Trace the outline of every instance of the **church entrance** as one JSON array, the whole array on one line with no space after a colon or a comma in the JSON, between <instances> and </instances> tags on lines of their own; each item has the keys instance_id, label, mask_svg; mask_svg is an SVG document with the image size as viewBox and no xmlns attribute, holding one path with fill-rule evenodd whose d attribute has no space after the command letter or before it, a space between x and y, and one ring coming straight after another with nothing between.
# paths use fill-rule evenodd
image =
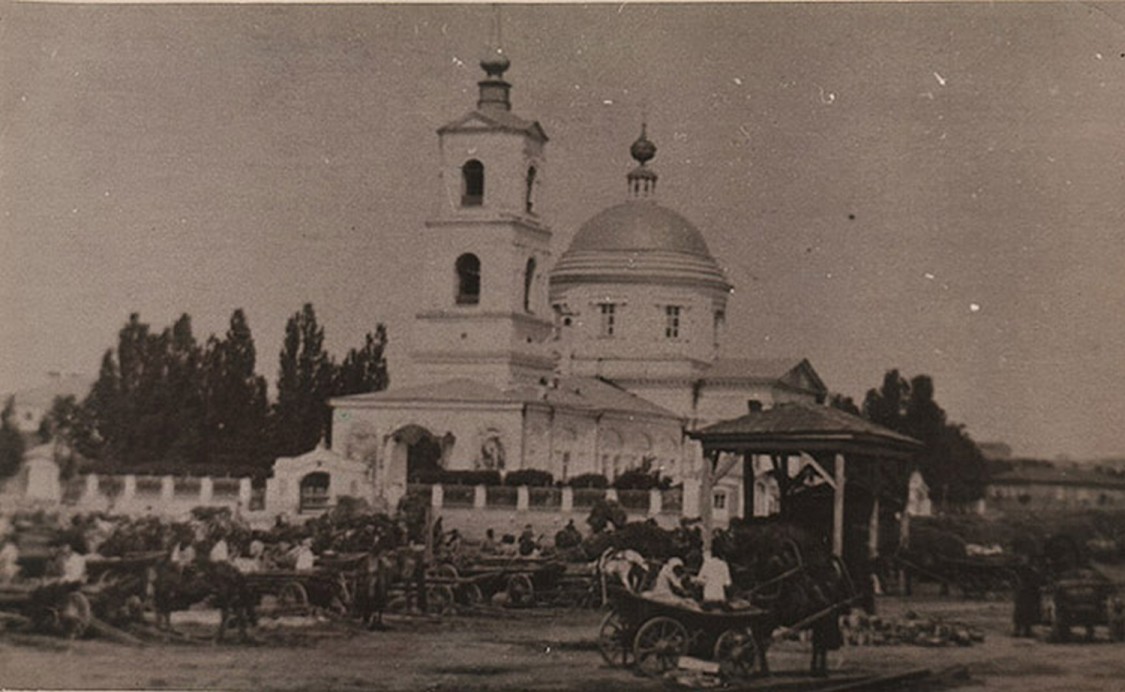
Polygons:
<instances>
[{"instance_id":1,"label":"church entrance","mask_svg":"<svg viewBox=\"0 0 1125 692\"><path fill-rule=\"evenodd\" d=\"M442 468L443 449L441 439L425 428L419 425L411 424L399 429L392 437L393 447L388 468L388 482L424 483L433 483Z\"/></svg>"}]
</instances>

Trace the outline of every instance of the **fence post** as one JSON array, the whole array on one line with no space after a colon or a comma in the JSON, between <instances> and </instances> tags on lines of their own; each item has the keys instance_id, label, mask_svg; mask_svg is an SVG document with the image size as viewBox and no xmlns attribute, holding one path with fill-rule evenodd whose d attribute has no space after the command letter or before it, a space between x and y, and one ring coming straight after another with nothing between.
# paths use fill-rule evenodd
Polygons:
<instances>
[{"instance_id":1,"label":"fence post","mask_svg":"<svg viewBox=\"0 0 1125 692\"><path fill-rule=\"evenodd\" d=\"M660 489L656 488L649 489L649 507L648 512L649 516L654 516L660 514L662 511L662 493Z\"/></svg>"},{"instance_id":2,"label":"fence post","mask_svg":"<svg viewBox=\"0 0 1125 692\"><path fill-rule=\"evenodd\" d=\"M90 501L95 499L98 494L98 478L96 474L92 473L85 476L85 486L82 501Z\"/></svg>"},{"instance_id":3,"label":"fence post","mask_svg":"<svg viewBox=\"0 0 1125 692\"><path fill-rule=\"evenodd\" d=\"M251 479L248 477L243 477L239 479L239 487L238 500L244 510L249 510L252 497L252 488Z\"/></svg>"},{"instance_id":4,"label":"fence post","mask_svg":"<svg viewBox=\"0 0 1125 692\"><path fill-rule=\"evenodd\" d=\"M560 511L564 513L568 513L573 511L573 499L574 491L572 487L568 486L564 486L561 488Z\"/></svg>"},{"instance_id":5,"label":"fence post","mask_svg":"<svg viewBox=\"0 0 1125 692\"><path fill-rule=\"evenodd\" d=\"M443 487L441 483L436 483L431 486L431 507L435 509L440 509L443 507L444 493Z\"/></svg>"},{"instance_id":6,"label":"fence post","mask_svg":"<svg viewBox=\"0 0 1125 692\"><path fill-rule=\"evenodd\" d=\"M529 490L527 486L517 486L517 511L527 511L529 507Z\"/></svg>"},{"instance_id":7,"label":"fence post","mask_svg":"<svg viewBox=\"0 0 1125 692\"><path fill-rule=\"evenodd\" d=\"M160 496L162 500L171 500L174 495L174 477L170 475L161 476L161 487Z\"/></svg>"},{"instance_id":8,"label":"fence post","mask_svg":"<svg viewBox=\"0 0 1125 692\"><path fill-rule=\"evenodd\" d=\"M476 485L474 488L474 494L473 505L474 509L484 509L487 505L487 493L486 486L482 485Z\"/></svg>"},{"instance_id":9,"label":"fence post","mask_svg":"<svg viewBox=\"0 0 1125 692\"><path fill-rule=\"evenodd\" d=\"M212 501L213 495L213 482L211 476L205 476L201 478L200 485L199 496L198 500L200 504L208 504Z\"/></svg>"}]
</instances>

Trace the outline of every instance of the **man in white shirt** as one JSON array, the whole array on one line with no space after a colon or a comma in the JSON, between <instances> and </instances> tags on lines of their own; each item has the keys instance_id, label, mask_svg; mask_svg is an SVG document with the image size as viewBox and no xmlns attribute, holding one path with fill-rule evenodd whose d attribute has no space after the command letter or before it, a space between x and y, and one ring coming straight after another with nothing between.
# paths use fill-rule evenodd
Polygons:
<instances>
[{"instance_id":1,"label":"man in white shirt","mask_svg":"<svg viewBox=\"0 0 1125 692\"><path fill-rule=\"evenodd\" d=\"M72 550L70 544L63 544L60 558L61 576L62 582L73 583L84 583L87 577L86 570L86 560L84 556Z\"/></svg>"},{"instance_id":2,"label":"man in white shirt","mask_svg":"<svg viewBox=\"0 0 1125 692\"><path fill-rule=\"evenodd\" d=\"M720 558L715 556L709 550L703 552L703 561L696 579L703 585L703 608L722 608L726 606L727 600L727 589L732 583L728 564Z\"/></svg>"}]
</instances>

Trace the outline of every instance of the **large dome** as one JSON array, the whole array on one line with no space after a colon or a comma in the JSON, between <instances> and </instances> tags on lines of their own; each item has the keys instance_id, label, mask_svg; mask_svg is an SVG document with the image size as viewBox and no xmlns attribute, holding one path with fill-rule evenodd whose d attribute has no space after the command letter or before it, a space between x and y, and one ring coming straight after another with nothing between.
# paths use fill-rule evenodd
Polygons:
<instances>
[{"instance_id":1,"label":"large dome","mask_svg":"<svg viewBox=\"0 0 1125 692\"><path fill-rule=\"evenodd\" d=\"M675 212L646 200L624 201L602 211L583 224L572 241L568 252L607 250L612 251L643 251L650 250L688 253L712 258L703 236L688 220Z\"/></svg>"},{"instance_id":2,"label":"large dome","mask_svg":"<svg viewBox=\"0 0 1125 692\"><path fill-rule=\"evenodd\" d=\"M684 217L649 200L631 200L607 208L582 225L569 247L552 270L550 279L552 300L566 285L615 283L619 282L661 285L695 285L726 293L731 287L711 253L701 233Z\"/></svg>"}]
</instances>

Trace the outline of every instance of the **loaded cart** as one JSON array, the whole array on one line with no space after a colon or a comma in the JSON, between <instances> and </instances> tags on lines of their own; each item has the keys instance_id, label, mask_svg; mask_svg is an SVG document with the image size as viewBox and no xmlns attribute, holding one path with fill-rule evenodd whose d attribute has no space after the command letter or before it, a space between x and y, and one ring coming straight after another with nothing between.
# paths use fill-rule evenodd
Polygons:
<instances>
[{"instance_id":1,"label":"loaded cart","mask_svg":"<svg viewBox=\"0 0 1125 692\"><path fill-rule=\"evenodd\" d=\"M719 664L720 674L726 679L745 678L764 669L766 644L773 621L770 612L754 606L728 611L708 611L689 601L674 603L651 599L622 589L615 589L610 592L612 608L602 620L598 634L598 646L603 657L609 664L617 666L634 666L642 675L657 676L676 667L681 656L691 656L713 660Z\"/></svg>"}]
</instances>

